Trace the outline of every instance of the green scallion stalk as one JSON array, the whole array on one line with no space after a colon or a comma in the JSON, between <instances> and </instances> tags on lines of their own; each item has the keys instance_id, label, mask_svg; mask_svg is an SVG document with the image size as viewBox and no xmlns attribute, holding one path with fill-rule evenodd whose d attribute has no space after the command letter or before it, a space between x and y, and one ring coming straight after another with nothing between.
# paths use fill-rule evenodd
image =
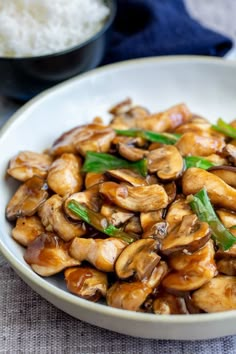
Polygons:
<instances>
[{"instance_id":1,"label":"green scallion stalk","mask_svg":"<svg viewBox=\"0 0 236 354\"><path fill-rule=\"evenodd\" d=\"M147 168L147 161L146 159L142 159L136 162L131 162L121 158L116 157L112 155L106 153L88 152L87 151L84 164L82 170L84 172L93 172L102 173L107 171L110 170L122 168L126 169L130 169L134 170L144 177L146 176L148 171Z\"/></svg>"},{"instance_id":2,"label":"green scallion stalk","mask_svg":"<svg viewBox=\"0 0 236 354\"><path fill-rule=\"evenodd\" d=\"M216 125L212 125L212 127L213 129L222 133L231 138L236 139L236 129L229 124L224 121L223 119L219 118Z\"/></svg>"},{"instance_id":3,"label":"green scallion stalk","mask_svg":"<svg viewBox=\"0 0 236 354\"><path fill-rule=\"evenodd\" d=\"M189 198L189 203L192 209L196 214L201 221L208 223L212 232L212 236L218 246L224 250L227 250L233 246L236 242L236 237L232 234L230 232L221 222L218 218L214 210L207 193L206 189L204 188L194 195Z\"/></svg>"},{"instance_id":4,"label":"green scallion stalk","mask_svg":"<svg viewBox=\"0 0 236 354\"><path fill-rule=\"evenodd\" d=\"M117 228L113 225L112 224L108 225L106 218L104 217L99 213L97 213L89 209L83 205L82 205L75 200L71 200L68 204L67 206L69 210L73 212L75 215L79 217L84 221L92 226L99 231L103 232L104 233L109 236L113 237L118 238L128 243L131 243L135 241L135 238L131 236L123 231Z\"/></svg>"},{"instance_id":5,"label":"green scallion stalk","mask_svg":"<svg viewBox=\"0 0 236 354\"><path fill-rule=\"evenodd\" d=\"M185 165L187 169L193 167L197 167L206 170L211 167L215 166L216 164L213 163L204 158L196 156L187 156L183 159L185 160Z\"/></svg>"},{"instance_id":6,"label":"green scallion stalk","mask_svg":"<svg viewBox=\"0 0 236 354\"><path fill-rule=\"evenodd\" d=\"M157 142L163 144L170 145L174 145L179 139L181 135L177 134L163 133L157 133L155 132L138 129L121 130L115 129L115 132L119 135L121 135L131 137L140 137L147 140L151 142Z\"/></svg>"}]
</instances>

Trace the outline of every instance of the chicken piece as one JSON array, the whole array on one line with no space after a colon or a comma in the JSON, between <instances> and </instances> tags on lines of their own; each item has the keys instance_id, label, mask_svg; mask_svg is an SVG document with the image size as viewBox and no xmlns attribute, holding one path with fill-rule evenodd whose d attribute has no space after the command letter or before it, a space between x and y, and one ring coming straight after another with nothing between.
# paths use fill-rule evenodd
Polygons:
<instances>
[{"instance_id":1,"label":"chicken piece","mask_svg":"<svg viewBox=\"0 0 236 354\"><path fill-rule=\"evenodd\" d=\"M133 283L115 282L109 289L107 293L107 298L106 296L108 306L133 311L141 311L141 307L147 298L150 293L151 295L152 289L143 282L131 282Z\"/></svg>"},{"instance_id":2,"label":"chicken piece","mask_svg":"<svg viewBox=\"0 0 236 354\"><path fill-rule=\"evenodd\" d=\"M195 252L199 249L204 246L211 236L211 231L208 223L199 221L196 215L188 215L184 216L180 225L175 228L162 240L161 245L161 250L163 254L168 255L175 252L183 250L187 251L191 253Z\"/></svg>"},{"instance_id":3,"label":"chicken piece","mask_svg":"<svg viewBox=\"0 0 236 354\"><path fill-rule=\"evenodd\" d=\"M194 133L190 132L182 135L182 137L177 141L176 146L182 156L187 156L191 155L196 156L207 156L218 152L222 152L225 146L224 136L217 136L208 135L210 136L204 135L197 135Z\"/></svg>"},{"instance_id":4,"label":"chicken piece","mask_svg":"<svg viewBox=\"0 0 236 354\"><path fill-rule=\"evenodd\" d=\"M140 213L140 220L142 228L144 232L149 230L153 225L159 222L162 222L163 220L163 210L157 210L159 211L145 212Z\"/></svg>"},{"instance_id":5,"label":"chicken piece","mask_svg":"<svg viewBox=\"0 0 236 354\"><path fill-rule=\"evenodd\" d=\"M207 170L220 178L226 183L231 186L231 187L236 188L236 167L230 166L216 166L211 168Z\"/></svg>"},{"instance_id":6,"label":"chicken piece","mask_svg":"<svg viewBox=\"0 0 236 354\"><path fill-rule=\"evenodd\" d=\"M121 279L125 279L135 275L136 279L141 281L146 278L150 277L153 270L160 261L160 257L157 253L158 246L158 242L152 239L142 239L134 242L126 247L119 256L117 260L115 265L115 269L117 276Z\"/></svg>"},{"instance_id":7,"label":"chicken piece","mask_svg":"<svg viewBox=\"0 0 236 354\"><path fill-rule=\"evenodd\" d=\"M229 161L234 165L232 166L236 166L236 146L232 144L227 144L225 147L223 152L225 157L227 157Z\"/></svg>"},{"instance_id":8,"label":"chicken piece","mask_svg":"<svg viewBox=\"0 0 236 354\"><path fill-rule=\"evenodd\" d=\"M96 270L91 267L75 267L71 268L67 268L64 273L65 275L65 280L69 291L85 299L96 302L103 296L104 297L106 296L108 285L107 275L104 273Z\"/></svg>"},{"instance_id":9,"label":"chicken piece","mask_svg":"<svg viewBox=\"0 0 236 354\"><path fill-rule=\"evenodd\" d=\"M88 189L89 189L97 184L103 183L104 182L108 180L107 176L105 174L101 173L87 172L85 178L85 188Z\"/></svg>"},{"instance_id":10,"label":"chicken piece","mask_svg":"<svg viewBox=\"0 0 236 354\"><path fill-rule=\"evenodd\" d=\"M184 167L184 161L178 150L175 146L169 145L165 145L155 150L150 151L147 157L148 163L148 168L149 172L153 173L157 173L157 176L161 179L165 181L174 180L180 177L183 171Z\"/></svg>"},{"instance_id":11,"label":"chicken piece","mask_svg":"<svg viewBox=\"0 0 236 354\"><path fill-rule=\"evenodd\" d=\"M168 231L169 233L181 223L184 216L190 215L194 215L189 204L183 197L178 197L170 206L169 208L165 219L168 225Z\"/></svg>"},{"instance_id":12,"label":"chicken piece","mask_svg":"<svg viewBox=\"0 0 236 354\"><path fill-rule=\"evenodd\" d=\"M212 240L209 240L203 248L192 254L178 253L172 255L169 259L169 265L173 270L163 279L162 283L163 287L169 291L174 293L190 291L200 288L203 285L211 280L217 274L217 270L214 259L214 253L215 255L214 246Z\"/></svg>"},{"instance_id":13,"label":"chicken piece","mask_svg":"<svg viewBox=\"0 0 236 354\"><path fill-rule=\"evenodd\" d=\"M186 170L183 176L182 181L182 186L184 195L194 194L201 190L201 189L205 187L212 203L217 206L236 211L236 189L232 188L227 184L219 177L205 170L198 168L193 167ZM227 198L224 197L227 196Z\"/></svg>"},{"instance_id":14,"label":"chicken piece","mask_svg":"<svg viewBox=\"0 0 236 354\"><path fill-rule=\"evenodd\" d=\"M27 217L19 217L16 222L16 226L12 229L12 235L13 239L22 245L26 247L42 233L45 231L45 230L40 220L37 216L31 216Z\"/></svg>"},{"instance_id":15,"label":"chicken piece","mask_svg":"<svg viewBox=\"0 0 236 354\"><path fill-rule=\"evenodd\" d=\"M117 129L124 129L131 128L135 127L135 123L137 119L142 119L146 118L149 114L148 110L145 108L140 106L136 106L132 107L130 103L132 102L128 103L128 100L123 104L115 107L115 111L113 108L111 113L115 115L112 119L110 124L112 128ZM127 102L128 104L125 103Z\"/></svg>"},{"instance_id":16,"label":"chicken piece","mask_svg":"<svg viewBox=\"0 0 236 354\"><path fill-rule=\"evenodd\" d=\"M230 276L219 275L211 280L193 293L192 298L194 305L198 307L208 313L219 312L223 311L236 310L236 277Z\"/></svg>"},{"instance_id":17,"label":"chicken piece","mask_svg":"<svg viewBox=\"0 0 236 354\"><path fill-rule=\"evenodd\" d=\"M236 276L236 258L223 258L216 262L216 265L219 272L225 274L225 275Z\"/></svg>"},{"instance_id":18,"label":"chicken piece","mask_svg":"<svg viewBox=\"0 0 236 354\"><path fill-rule=\"evenodd\" d=\"M83 180L82 175L80 171L81 167L81 159L73 154L69 153L64 153L52 163L51 167L49 168L47 180L48 186L57 194L63 197L69 194L75 193L81 190L83 184Z\"/></svg>"},{"instance_id":19,"label":"chicken piece","mask_svg":"<svg viewBox=\"0 0 236 354\"><path fill-rule=\"evenodd\" d=\"M46 154L42 154L29 151L22 151L16 156L10 160L9 167L7 170L7 173L16 179L24 182L29 179L36 175L43 178L47 177L47 172L52 162L52 158Z\"/></svg>"},{"instance_id":20,"label":"chicken piece","mask_svg":"<svg viewBox=\"0 0 236 354\"><path fill-rule=\"evenodd\" d=\"M46 200L48 197L48 193L47 191L48 187L43 178L35 176L28 180L23 184L19 187L9 202L6 208L6 216L9 221L14 221L17 217L30 216L34 215L40 207Z\"/></svg>"},{"instance_id":21,"label":"chicken piece","mask_svg":"<svg viewBox=\"0 0 236 354\"><path fill-rule=\"evenodd\" d=\"M143 280L145 283L147 285L153 289L156 289L160 284L162 280L166 275L168 272L168 266L166 262L162 261L161 260L153 270L149 278Z\"/></svg>"},{"instance_id":22,"label":"chicken piece","mask_svg":"<svg viewBox=\"0 0 236 354\"><path fill-rule=\"evenodd\" d=\"M183 314L187 314L189 313L187 309L185 301L183 297L178 297L172 294L169 294L163 291L162 292L158 294L154 301L152 306L153 310L154 313L160 315Z\"/></svg>"},{"instance_id":23,"label":"chicken piece","mask_svg":"<svg viewBox=\"0 0 236 354\"><path fill-rule=\"evenodd\" d=\"M114 205L104 203L102 206L100 213L107 219L109 225L110 224L111 224L117 227L119 227L133 217L134 213L118 207Z\"/></svg>"},{"instance_id":24,"label":"chicken piece","mask_svg":"<svg viewBox=\"0 0 236 354\"><path fill-rule=\"evenodd\" d=\"M136 212L145 212L152 211L164 208L168 205L168 197L163 187L159 185L155 185L141 186L135 187L122 184L118 184L113 182L106 182L101 185L100 186L99 190L101 194L108 198L111 202L125 209L130 210Z\"/></svg>"},{"instance_id":25,"label":"chicken piece","mask_svg":"<svg viewBox=\"0 0 236 354\"><path fill-rule=\"evenodd\" d=\"M205 120L193 119L188 122L179 126L175 129L175 133L183 135L183 134L191 132L197 135L202 135L211 133L211 124Z\"/></svg>"},{"instance_id":26,"label":"chicken piece","mask_svg":"<svg viewBox=\"0 0 236 354\"><path fill-rule=\"evenodd\" d=\"M58 195L54 195L48 199L43 205L38 212L42 223L47 231L54 232L59 236L65 241L69 241L75 237L80 237L86 233L86 226L81 222L73 222L68 219L65 215L62 207L63 203L63 199Z\"/></svg>"},{"instance_id":27,"label":"chicken piece","mask_svg":"<svg viewBox=\"0 0 236 354\"><path fill-rule=\"evenodd\" d=\"M65 133L60 136L54 143L50 150L50 154L55 156L61 155L64 153L71 153L75 154L79 152L84 157L87 151L108 152L110 145L112 141L115 136L115 132L109 127L105 126L101 124L89 124L82 126L76 127Z\"/></svg>"},{"instance_id":28,"label":"chicken piece","mask_svg":"<svg viewBox=\"0 0 236 354\"><path fill-rule=\"evenodd\" d=\"M114 265L118 257L125 247L127 247L127 243L117 238L111 238L105 239L89 239L75 238L72 242L70 249L70 255L80 262L85 261L85 260L89 262L94 265L96 269L106 272L114 272Z\"/></svg>"},{"instance_id":29,"label":"chicken piece","mask_svg":"<svg viewBox=\"0 0 236 354\"><path fill-rule=\"evenodd\" d=\"M37 237L34 241L29 244L24 255L25 260L32 268L39 275L47 277L58 273L64 269L73 266L80 265L80 262L74 259L69 255L68 251L70 243L66 243L62 240L56 235L52 233L43 233Z\"/></svg>"},{"instance_id":30,"label":"chicken piece","mask_svg":"<svg viewBox=\"0 0 236 354\"><path fill-rule=\"evenodd\" d=\"M226 228L231 228L232 226L236 226L236 212L231 211L223 209L217 209L216 212L219 218Z\"/></svg>"},{"instance_id":31,"label":"chicken piece","mask_svg":"<svg viewBox=\"0 0 236 354\"><path fill-rule=\"evenodd\" d=\"M172 131L182 124L190 120L192 116L191 112L189 110L186 105L182 103L172 107L165 111L164 112L150 115L144 119L141 117L136 120L136 127L146 130L150 130L156 132L161 132Z\"/></svg>"}]
</instances>

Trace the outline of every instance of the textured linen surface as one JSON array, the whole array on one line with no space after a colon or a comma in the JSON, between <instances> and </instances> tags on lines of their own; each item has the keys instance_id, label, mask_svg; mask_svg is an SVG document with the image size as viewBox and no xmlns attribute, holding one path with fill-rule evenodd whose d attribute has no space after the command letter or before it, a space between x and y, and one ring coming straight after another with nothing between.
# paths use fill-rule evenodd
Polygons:
<instances>
[{"instance_id":1,"label":"textured linen surface","mask_svg":"<svg viewBox=\"0 0 236 354\"><path fill-rule=\"evenodd\" d=\"M232 336L223 338L205 341L195 341L189 342L140 339L129 337L95 327L75 319L64 313L50 304L29 288L0 256L0 353L13 354L20 353L24 354L31 353L35 354L58 353L72 354L76 353L89 354L97 353L114 354L124 353L129 354L150 354L154 353L163 354L236 354L236 336ZM191 14L205 25L232 37L236 40L236 23L235 19L236 7L236 0L186 0L187 7ZM0 125L19 106L14 102L0 98Z\"/></svg>"},{"instance_id":2,"label":"textured linen surface","mask_svg":"<svg viewBox=\"0 0 236 354\"><path fill-rule=\"evenodd\" d=\"M184 4L183 0L117 0L118 6L118 11L114 26L110 48L103 63L104 64L130 59L144 57L160 55L187 54L193 54L217 56L224 56L232 46L231 40L227 37L206 28L189 16Z\"/></svg>"}]
</instances>

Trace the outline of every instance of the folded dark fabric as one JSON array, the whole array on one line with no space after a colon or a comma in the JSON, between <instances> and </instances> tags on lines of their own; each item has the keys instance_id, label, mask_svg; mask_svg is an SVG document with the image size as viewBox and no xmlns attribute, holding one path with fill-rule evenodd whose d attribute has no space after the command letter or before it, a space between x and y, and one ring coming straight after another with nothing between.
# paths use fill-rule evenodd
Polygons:
<instances>
[{"instance_id":1,"label":"folded dark fabric","mask_svg":"<svg viewBox=\"0 0 236 354\"><path fill-rule=\"evenodd\" d=\"M110 47L103 64L135 58L160 55L185 54L194 54L216 56L224 56L232 46L232 41L228 38L204 27L195 20L191 18L186 9L183 0L117 0L118 6L117 16L114 25Z\"/></svg>"}]
</instances>

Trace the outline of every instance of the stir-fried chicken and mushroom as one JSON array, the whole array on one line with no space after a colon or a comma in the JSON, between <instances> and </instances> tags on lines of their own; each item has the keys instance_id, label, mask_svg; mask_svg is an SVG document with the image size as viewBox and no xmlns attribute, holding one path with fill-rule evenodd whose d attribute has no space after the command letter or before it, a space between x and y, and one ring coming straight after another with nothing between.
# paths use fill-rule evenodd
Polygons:
<instances>
[{"instance_id":1,"label":"stir-fried chicken and mushroom","mask_svg":"<svg viewBox=\"0 0 236 354\"><path fill-rule=\"evenodd\" d=\"M134 105L128 98L110 109L111 120L109 125L104 125L98 118L91 124L76 127L63 134L44 152L20 151L10 162L6 173L21 183L6 207L6 218L13 223L12 237L25 248L24 259L38 275L48 277L64 271L65 282L69 291L78 296L91 301L97 301L104 298L109 306L128 310L160 314L187 314L236 310L236 134L235 121L228 125L220 118L216 125L211 125L207 120L192 113L185 104L179 104L161 113L150 113L146 108Z\"/></svg>"}]
</instances>

